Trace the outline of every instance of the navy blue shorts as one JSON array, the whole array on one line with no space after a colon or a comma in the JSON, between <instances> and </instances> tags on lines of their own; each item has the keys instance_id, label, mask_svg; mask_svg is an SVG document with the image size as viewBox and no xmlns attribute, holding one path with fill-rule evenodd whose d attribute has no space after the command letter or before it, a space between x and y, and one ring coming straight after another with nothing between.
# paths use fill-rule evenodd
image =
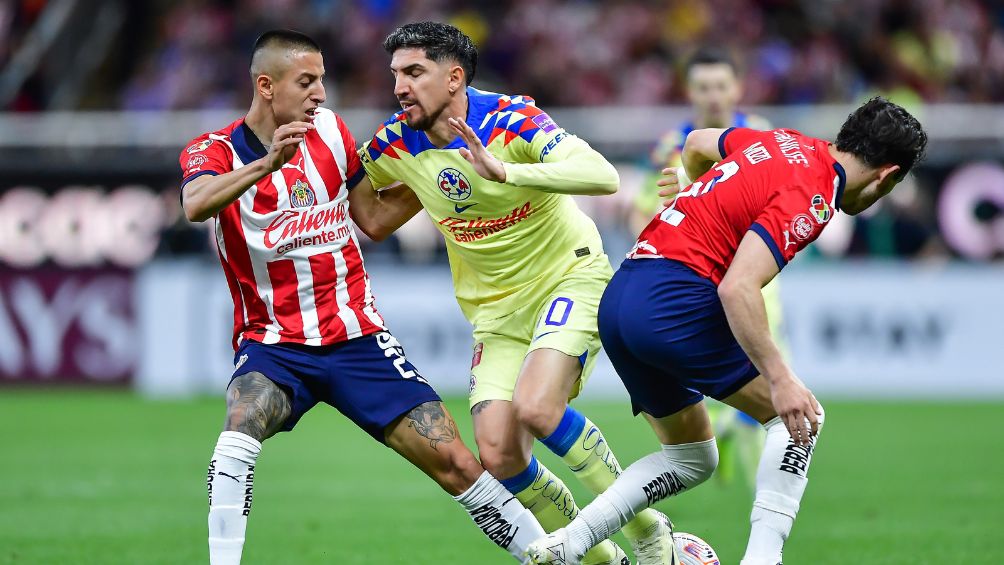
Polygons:
<instances>
[{"instance_id":1,"label":"navy blue shorts","mask_svg":"<svg viewBox=\"0 0 1004 565\"><path fill-rule=\"evenodd\" d=\"M610 282L601 300L598 315L599 332L604 349L631 396L635 414L643 411L654 417L668 416L702 400L705 395L718 399L731 395L756 377L759 373L735 338L729 326L714 284L680 263L663 259L630 259L624 261Z\"/></svg>"},{"instance_id":2,"label":"navy blue shorts","mask_svg":"<svg viewBox=\"0 0 1004 565\"><path fill-rule=\"evenodd\" d=\"M439 396L406 358L399 342L388 332L380 332L329 346L310 346L295 344L264 344L249 340L243 342L235 355L235 370L232 378L252 372L259 372L286 390L291 396L292 410L281 431L290 431L302 416L318 402L324 402L332 406L380 442L385 442L384 430L392 422L422 403L441 400Z\"/></svg>"}]
</instances>

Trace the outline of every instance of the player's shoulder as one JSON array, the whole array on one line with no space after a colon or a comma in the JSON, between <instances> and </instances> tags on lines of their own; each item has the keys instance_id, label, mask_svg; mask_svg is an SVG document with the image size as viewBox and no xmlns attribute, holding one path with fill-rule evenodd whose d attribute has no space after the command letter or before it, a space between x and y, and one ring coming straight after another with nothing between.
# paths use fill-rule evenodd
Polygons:
<instances>
[{"instance_id":1,"label":"player's shoulder","mask_svg":"<svg viewBox=\"0 0 1004 565\"><path fill-rule=\"evenodd\" d=\"M194 138L189 141L181 152L183 157L186 155L193 156L198 154L223 152L227 154L230 150L228 142L234 130L243 124L244 119L240 118L223 128L209 132L205 132Z\"/></svg>"},{"instance_id":2,"label":"player's shoulder","mask_svg":"<svg viewBox=\"0 0 1004 565\"><path fill-rule=\"evenodd\" d=\"M365 164L371 164L378 161L382 163L388 160L382 157L388 157L394 160L400 160L403 155L417 156L421 152L434 147L425 135L410 128L405 121L405 115L403 111L399 111L378 127L371 138L362 145L359 153Z\"/></svg>"}]
</instances>

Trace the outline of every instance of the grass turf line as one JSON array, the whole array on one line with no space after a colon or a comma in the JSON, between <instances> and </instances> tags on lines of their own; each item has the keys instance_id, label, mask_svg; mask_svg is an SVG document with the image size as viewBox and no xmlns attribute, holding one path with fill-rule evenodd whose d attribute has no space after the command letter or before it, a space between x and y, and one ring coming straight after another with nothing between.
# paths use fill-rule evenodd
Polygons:
<instances>
[{"instance_id":1,"label":"grass turf line","mask_svg":"<svg viewBox=\"0 0 1004 565\"><path fill-rule=\"evenodd\" d=\"M147 401L121 392L6 390L0 398L0 564L152 564L203 563L207 561L205 470L223 419L223 399L162 402ZM823 565L856 562L881 564L1004 563L1004 490L1000 482L1004 458L1000 403L863 403L826 401L827 421L811 470L808 491L784 558L787 563ZM436 484L323 404L307 415L292 432L267 441L256 469L255 497L245 550L244 564L309 563L371 564L512 563L508 556L485 539L462 511ZM694 532L714 544L726 565L737 564L745 545L751 496L740 483L724 487L712 480L696 490L660 503L657 507L671 516L680 530ZM603 429L623 466L658 448L649 429L621 403L590 400L575 404ZM583 504L591 498L557 459L538 445L536 455L562 477ZM474 444L465 399L447 401L469 446ZM629 550L620 534L614 539Z\"/></svg>"}]
</instances>

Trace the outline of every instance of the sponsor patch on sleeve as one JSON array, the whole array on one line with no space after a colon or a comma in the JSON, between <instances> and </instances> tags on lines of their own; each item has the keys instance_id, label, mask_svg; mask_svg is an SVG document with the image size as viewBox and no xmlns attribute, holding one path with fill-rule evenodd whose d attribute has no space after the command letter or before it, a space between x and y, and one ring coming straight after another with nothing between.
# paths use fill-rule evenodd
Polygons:
<instances>
[{"instance_id":1,"label":"sponsor patch on sleeve","mask_svg":"<svg viewBox=\"0 0 1004 565\"><path fill-rule=\"evenodd\" d=\"M805 214L799 214L791 221L791 230L792 232L798 240L806 240L812 235L813 227L809 216Z\"/></svg>"},{"instance_id":2,"label":"sponsor patch on sleeve","mask_svg":"<svg viewBox=\"0 0 1004 565\"><path fill-rule=\"evenodd\" d=\"M186 174L194 173L195 172L201 170L202 166L209 160L205 155L201 154L194 154L188 161L186 167Z\"/></svg>"},{"instance_id":3,"label":"sponsor patch on sleeve","mask_svg":"<svg viewBox=\"0 0 1004 565\"><path fill-rule=\"evenodd\" d=\"M548 142L542 150L539 159L542 163L545 157L563 140L569 135L565 132L561 132Z\"/></svg>"},{"instance_id":4,"label":"sponsor patch on sleeve","mask_svg":"<svg viewBox=\"0 0 1004 565\"><path fill-rule=\"evenodd\" d=\"M193 144L187 148L187 153L192 154L197 153L203 151L209 147L213 143L213 139L206 139L198 143Z\"/></svg>"},{"instance_id":5,"label":"sponsor patch on sleeve","mask_svg":"<svg viewBox=\"0 0 1004 565\"><path fill-rule=\"evenodd\" d=\"M549 133L558 128L557 124L545 113L541 113L531 118L534 124L535 124L545 133Z\"/></svg>"}]
</instances>

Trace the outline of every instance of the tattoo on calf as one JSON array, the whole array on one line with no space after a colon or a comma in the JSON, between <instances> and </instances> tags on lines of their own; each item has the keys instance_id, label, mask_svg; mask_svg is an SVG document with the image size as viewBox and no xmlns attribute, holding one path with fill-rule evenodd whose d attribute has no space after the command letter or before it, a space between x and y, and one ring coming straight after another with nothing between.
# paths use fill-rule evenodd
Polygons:
<instances>
[{"instance_id":1,"label":"tattoo on calf","mask_svg":"<svg viewBox=\"0 0 1004 565\"><path fill-rule=\"evenodd\" d=\"M406 418L410 420L409 427L414 428L418 434L428 439L431 447L435 450L438 443L450 443L460 435L454 421L445 410L441 402L426 402L415 408L407 414Z\"/></svg>"},{"instance_id":2,"label":"tattoo on calf","mask_svg":"<svg viewBox=\"0 0 1004 565\"><path fill-rule=\"evenodd\" d=\"M487 400L476 403L471 409L471 415L477 415L481 412L490 404L491 404L492 400Z\"/></svg>"},{"instance_id":3,"label":"tattoo on calf","mask_svg":"<svg viewBox=\"0 0 1004 565\"><path fill-rule=\"evenodd\" d=\"M276 384L260 373L249 373L235 378L228 395L228 412L227 429L244 433L260 441L264 440L277 432L291 413L291 404L288 395Z\"/></svg>"}]
</instances>

